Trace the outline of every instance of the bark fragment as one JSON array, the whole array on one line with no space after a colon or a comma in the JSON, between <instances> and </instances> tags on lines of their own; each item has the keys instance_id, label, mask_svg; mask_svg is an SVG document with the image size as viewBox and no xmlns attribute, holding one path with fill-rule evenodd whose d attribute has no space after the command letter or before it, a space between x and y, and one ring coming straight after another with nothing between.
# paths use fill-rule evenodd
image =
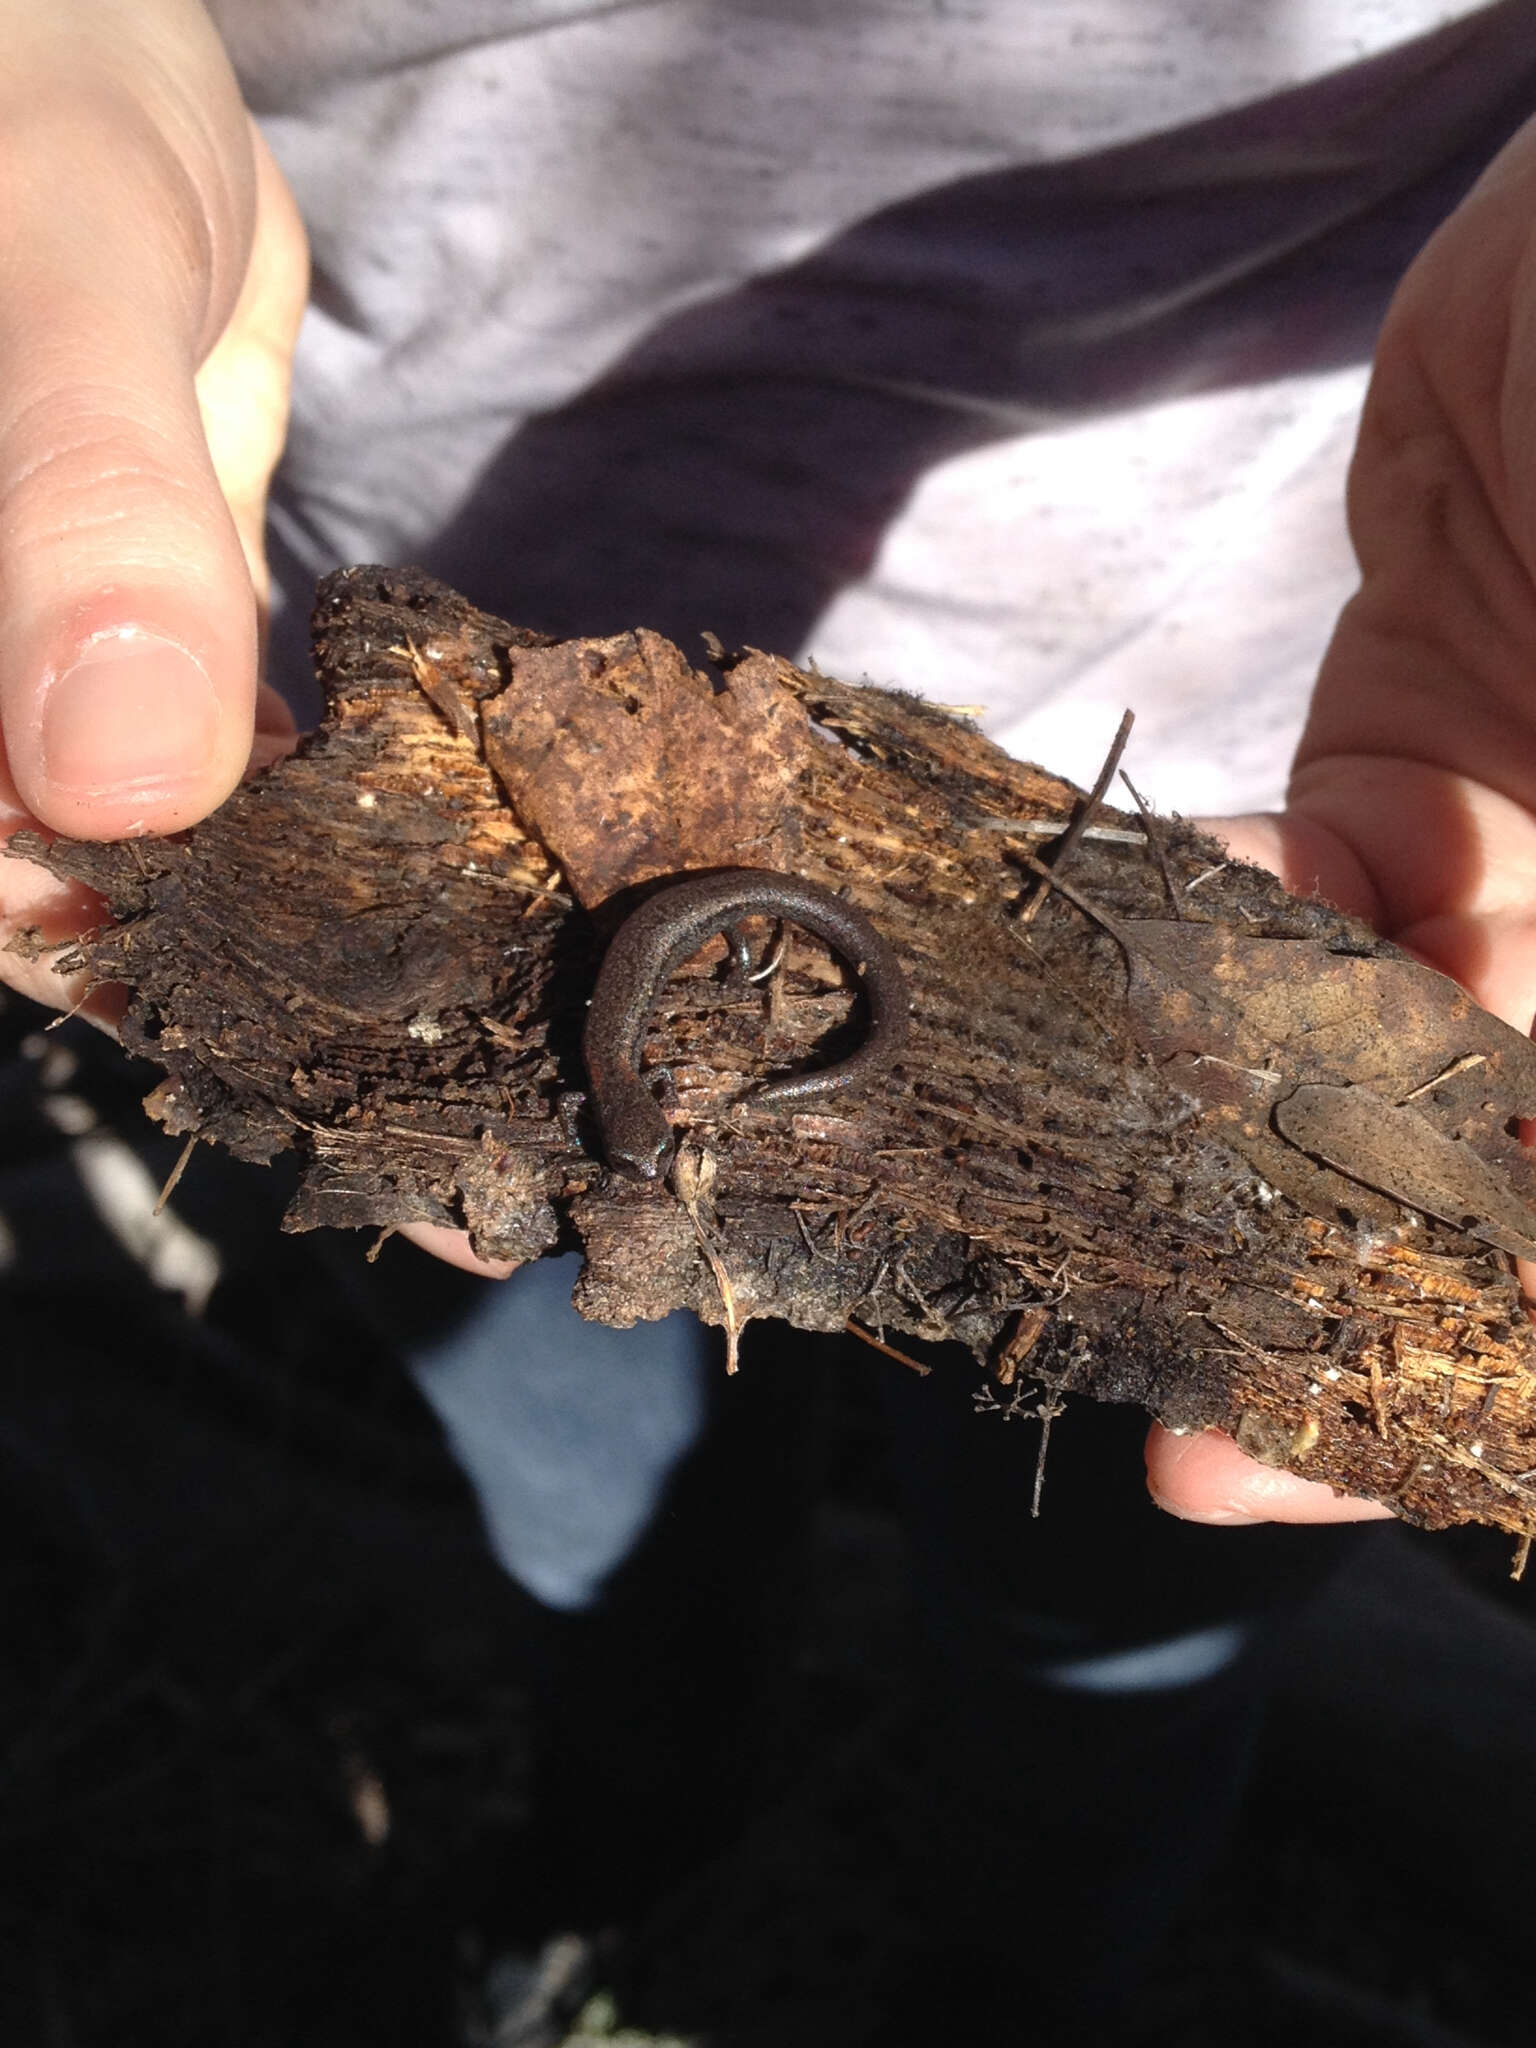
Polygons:
<instances>
[{"instance_id":1,"label":"bark fragment","mask_svg":"<svg viewBox=\"0 0 1536 2048\"><path fill-rule=\"evenodd\" d=\"M1427 1526L1471 1519L1536 1532L1533 1340L1502 1252L1536 1245L1536 1176L1518 1122L1536 1111L1532 1046L1356 922L1234 862L1184 823L1104 810L1067 850L1082 794L926 703L834 682L757 651L696 664L649 632L558 645L485 615L418 573L365 569L329 578L316 608L316 651L331 710L317 735L188 836L110 846L16 838L11 848L100 889L115 918L80 948L92 975L133 988L123 1038L166 1069L147 1106L164 1124L260 1160L293 1146L304 1164L290 1226L455 1222L490 1256L524 1259L576 1233L588 1254L577 1305L620 1325L687 1305L713 1321L777 1314L805 1327L958 1339L1014 1399L1033 1386L1138 1402L1176 1427L1224 1426L1257 1456L1378 1499ZM718 947L676 974L656 1015L648 1057L668 1073L679 1148L670 1183L626 1184L598 1159L577 1048L602 945L639 886L687 868L784 867L851 896L896 948L913 989L911 1035L900 1063L854 1097L788 1114L743 1093L761 1071L837 1058L857 1039L857 1000L842 962L792 929L781 970L758 988L721 977Z\"/></svg>"}]
</instances>

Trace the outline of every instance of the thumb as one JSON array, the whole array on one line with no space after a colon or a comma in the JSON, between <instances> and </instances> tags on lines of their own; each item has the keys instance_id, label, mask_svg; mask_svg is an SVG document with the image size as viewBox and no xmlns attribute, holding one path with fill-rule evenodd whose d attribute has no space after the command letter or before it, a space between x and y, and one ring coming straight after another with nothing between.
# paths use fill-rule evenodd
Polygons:
<instances>
[{"instance_id":1,"label":"thumb","mask_svg":"<svg viewBox=\"0 0 1536 2048\"><path fill-rule=\"evenodd\" d=\"M1306 897L1318 897L1371 923L1380 923L1382 912L1380 896L1360 858L1337 832L1297 811L1198 819L1200 828L1218 841L1230 857L1273 872L1291 893Z\"/></svg>"},{"instance_id":2,"label":"thumb","mask_svg":"<svg viewBox=\"0 0 1536 2048\"><path fill-rule=\"evenodd\" d=\"M0 721L11 785L0 798L68 835L106 837L176 829L206 814L236 783L249 755L257 670L257 609L241 547L207 449L193 377L236 302L249 248L255 191L249 130L223 54L200 10L179 4L147 8L125 28L122 12L64 8L22 37L0 92L6 147L0 166L0 543Z\"/></svg>"}]
</instances>

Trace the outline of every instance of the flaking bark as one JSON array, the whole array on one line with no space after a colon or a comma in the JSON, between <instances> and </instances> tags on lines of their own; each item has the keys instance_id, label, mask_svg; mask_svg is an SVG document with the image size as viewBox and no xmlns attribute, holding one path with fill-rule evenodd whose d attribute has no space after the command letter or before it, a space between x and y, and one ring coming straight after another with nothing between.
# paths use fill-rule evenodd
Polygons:
<instances>
[{"instance_id":1,"label":"flaking bark","mask_svg":"<svg viewBox=\"0 0 1536 2048\"><path fill-rule=\"evenodd\" d=\"M455 1223L491 1258L527 1259L578 1236L587 1254L576 1302L586 1316L625 1325L684 1307L737 1328L752 1316L960 1341L989 1371L992 1403L1028 1405L1067 1391L1138 1403L1175 1427L1222 1426L1258 1457L1382 1501L1427 1527L1469 1520L1536 1532L1533 1340L1507 1260L1536 1234L1536 1177L1518 1142L1518 1118L1536 1113L1536 1056L1527 1042L1351 919L1235 862L1186 824L1107 809L1046 879L1083 795L922 701L837 683L756 651L689 660L654 633L561 644L506 626L417 573L364 568L329 578L316 607L316 659L331 709L317 734L188 836L110 846L16 837L11 849L99 889L113 917L78 949L91 976L133 989L122 1037L166 1071L146 1106L167 1127L260 1161L293 1147L303 1166L289 1227ZM602 1167L578 1053L584 1007L606 936L646 882L685 870L738 865L787 869L848 892L897 949L912 986L911 1036L899 1065L856 1097L792 1115L742 1097L755 1074L839 1056L860 1028L848 973L823 947L792 931L782 971L755 990L723 976L723 946L675 976L658 1011L648 1056L670 1073L679 1146L670 1183L632 1185Z\"/></svg>"}]
</instances>

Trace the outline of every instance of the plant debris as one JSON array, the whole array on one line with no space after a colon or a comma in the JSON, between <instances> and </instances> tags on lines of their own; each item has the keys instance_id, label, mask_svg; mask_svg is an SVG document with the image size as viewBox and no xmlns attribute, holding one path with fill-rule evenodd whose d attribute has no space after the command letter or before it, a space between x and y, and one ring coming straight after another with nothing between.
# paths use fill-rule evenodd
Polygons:
<instances>
[{"instance_id":1,"label":"plant debris","mask_svg":"<svg viewBox=\"0 0 1536 2048\"><path fill-rule=\"evenodd\" d=\"M1536 1172L1518 1134L1536 1108L1534 1047L1361 923L1235 861L1181 820L1111 810L1071 785L1005 755L969 724L912 697L840 684L762 652L710 649L698 665L651 631L558 643L486 615L417 571L340 571L320 588L314 646L330 709L318 732L187 835L106 846L16 834L9 849L100 890L114 920L81 941L70 964L133 990L121 1035L166 1073L145 1106L167 1129L261 1161L292 1148L303 1168L288 1227L454 1224L489 1258L522 1261L579 1236L582 1313L620 1326L687 1307L734 1330L770 1314L809 1328L959 1341L1005 1385L1140 1403L1174 1428L1227 1428L1251 1455L1378 1500L1427 1527L1471 1519L1536 1534L1533 1338L1506 1255L1536 1256ZM897 1064L834 1106L756 1104L750 1086L761 1072L844 1057L860 1031L857 985L826 946L790 927L778 971L755 983L725 974L718 944L672 978L645 1055L679 1135L689 1182L628 1183L602 1166L579 1054L584 1009L605 943L644 887L662 876L747 862L845 891L895 948L913 992L909 1037ZM763 919L744 935L765 956L774 931Z\"/></svg>"}]
</instances>

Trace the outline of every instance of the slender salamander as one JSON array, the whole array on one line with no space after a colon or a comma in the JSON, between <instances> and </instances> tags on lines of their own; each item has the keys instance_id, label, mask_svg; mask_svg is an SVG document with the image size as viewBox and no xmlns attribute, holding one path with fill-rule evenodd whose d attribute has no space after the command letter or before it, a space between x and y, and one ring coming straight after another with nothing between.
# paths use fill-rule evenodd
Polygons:
<instances>
[{"instance_id":1,"label":"slender salamander","mask_svg":"<svg viewBox=\"0 0 1536 2048\"><path fill-rule=\"evenodd\" d=\"M821 938L859 974L870 1012L868 1034L853 1055L826 1067L763 1084L752 1091L755 1102L798 1102L854 1087L891 1062L905 1041L909 1007L908 982L893 950L861 912L829 890L806 880L771 870L731 869L686 877L645 900L621 926L604 955L584 1031L583 1052L605 1155L610 1167L647 1179L658 1177L672 1148L669 1120L637 1067L650 1018L669 977L711 937L754 915L791 922Z\"/></svg>"}]
</instances>

